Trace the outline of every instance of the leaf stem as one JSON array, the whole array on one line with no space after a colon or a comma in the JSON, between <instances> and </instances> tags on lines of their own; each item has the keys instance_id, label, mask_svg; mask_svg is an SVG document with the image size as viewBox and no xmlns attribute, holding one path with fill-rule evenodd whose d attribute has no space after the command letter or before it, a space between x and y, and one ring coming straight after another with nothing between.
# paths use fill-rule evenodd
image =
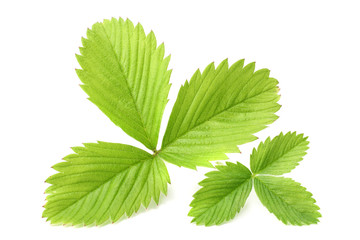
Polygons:
<instances>
[{"instance_id":1,"label":"leaf stem","mask_svg":"<svg viewBox=\"0 0 360 240\"><path fill-rule=\"evenodd\" d=\"M153 155L153 156L157 156L161 151L161 149L159 150L156 149L152 151L154 152Z\"/></svg>"}]
</instances>

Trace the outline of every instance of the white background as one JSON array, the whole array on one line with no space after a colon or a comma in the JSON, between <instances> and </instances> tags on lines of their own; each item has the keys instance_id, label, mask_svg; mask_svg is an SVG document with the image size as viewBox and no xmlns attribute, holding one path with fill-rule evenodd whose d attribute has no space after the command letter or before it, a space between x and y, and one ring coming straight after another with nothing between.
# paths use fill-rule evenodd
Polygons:
<instances>
[{"instance_id":1,"label":"white background","mask_svg":"<svg viewBox=\"0 0 360 240\"><path fill-rule=\"evenodd\" d=\"M359 30L360 18L358 1L254 1L157 1L0 1L0 142L0 239L7 239L133 239L251 239L265 238L292 239L336 237L346 239L359 239L359 145L360 39ZM298 131L309 136L310 148L304 160L289 176L300 182L312 192L323 216L317 225L298 227L284 225L263 207L253 191L244 208L234 220L222 225L208 228L190 224L191 219L187 215L192 195L198 188L197 184L210 169L201 168L195 171L167 164L172 183L169 187L168 197L163 197L159 206L154 205L129 219L99 228L79 228L52 226L41 217L47 184L43 181L54 172L50 167L71 152L70 147L98 140L130 144L143 148L139 143L129 137L88 100L86 95L79 86L80 82L73 70L78 67L75 57L87 28L97 21L113 17L130 18L134 23L141 22L146 32L154 30L159 43L165 42L166 52L172 55L170 66L173 70L171 79L172 85L161 131L162 136L179 88L199 67L202 71L206 65L213 61L217 64L227 57L230 63L245 57L247 63L256 61L258 69L265 67L271 69L271 76L279 80L282 107L278 114L280 118L267 129L257 134L261 140L240 146L242 153L229 155L232 161L239 161L248 166L251 149L268 136L275 136L282 131Z\"/></svg>"}]
</instances>

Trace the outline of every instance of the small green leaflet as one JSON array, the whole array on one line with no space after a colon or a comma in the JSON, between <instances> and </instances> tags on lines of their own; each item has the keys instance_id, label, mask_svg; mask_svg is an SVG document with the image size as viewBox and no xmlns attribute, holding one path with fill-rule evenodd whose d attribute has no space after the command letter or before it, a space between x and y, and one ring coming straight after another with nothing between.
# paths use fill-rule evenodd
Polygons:
<instances>
[{"instance_id":1,"label":"small green leaflet","mask_svg":"<svg viewBox=\"0 0 360 240\"><path fill-rule=\"evenodd\" d=\"M256 193L264 206L280 220L285 224L300 225L307 225L317 223L318 219L322 215L318 212L319 208L316 204L315 206L315 201L312 197L312 194L303 187L300 184L289 178L269 176L261 176L261 175L254 178L254 185Z\"/></svg>"},{"instance_id":2,"label":"small green leaflet","mask_svg":"<svg viewBox=\"0 0 360 240\"><path fill-rule=\"evenodd\" d=\"M190 205L192 208L188 215L194 217L192 221L197 223L207 225L218 224L231 219L237 214L244 205L246 200L249 195L252 188L252 184L251 173L245 166L238 162L237 164L226 162L226 166L218 165L216 167L218 171L211 171L204 176L208 177L198 184L203 187L198 192L193 195L194 199Z\"/></svg>"},{"instance_id":3,"label":"small green leaflet","mask_svg":"<svg viewBox=\"0 0 360 240\"><path fill-rule=\"evenodd\" d=\"M154 154L128 145L102 142L84 144L84 147L73 147L75 153L65 157L64 161L53 166L57 173L47 179L47 183L51 184L46 191L47 197L43 217L54 224L85 226L99 225L117 221L124 215L130 216L139 210L141 206L147 207L153 199L158 204L161 192L166 195L170 180L164 160L177 165L194 169L199 166L213 167L210 161L227 159L226 153L239 153L238 145L257 139L253 134L263 129L278 118L275 114L279 109L278 81L269 76L270 72L267 68L256 71L254 62L244 66L244 60L240 60L230 67L226 59L216 67L212 62L202 73L198 70L191 79L182 86L170 117L162 143L162 148L157 150L160 126L170 87L169 80L172 71L167 69L171 56L165 57L164 44L158 45L153 31L146 35L141 24L134 25L130 20L117 19L113 18L93 25L87 32L80 48L80 55L75 55L81 67L76 72L82 83L81 87L88 95L90 100L116 125L129 135L140 142ZM227 220L235 215L243 205L252 187L251 173L240 164L234 165L228 164L227 167L234 169L234 174L247 175L243 180L231 180L231 174L227 176L229 182L233 182L234 194L230 197L239 207L221 219ZM220 214L224 211L218 207L210 211L204 210L210 215L211 211ZM211 190L213 182L204 181L204 187ZM204 217L200 220L207 224L211 219ZM228 192L224 190L221 194L226 198ZM218 199L220 203L225 201Z\"/></svg>"},{"instance_id":4,"label":"small green leaflet","mask_svg":"<svg viewBox=\"0 0 360 240\"><path fill-rule=\"evenodd\" d=\"M167 194L167 183L171 182L164 162L158 156L154 156L140 149L127 145L113 143L99 142L83 144L86 147L77 147L73 148L74 154L69 155L64 158L65 162L58 163L52 167L59 172L45 180L52 185L46 191L48 195L43 216L54 224L89 225L100 225L104 223L115 222L125 214L129 216L138 211L141 205L147 207L153 198L157 204L159 202L160 192Z\"/></svg>"},{"instance_id":5,"label":"small green leaflet","mask_svg":"<svg viewBox=\"0 0 360 240\"><path fill-rule=\"evenodd\" d=\"M198 69L189 82L187 80L180 90L169 120L162 144L162 149L159 154L164 160L177 165L195 169L198 166L212 167L212 164L208 161L229 159L224 153L240 153L237 146L257 139L253 134L263 129L278 118L274 113L280 110L278 90L276 79L269 77L270 71L266 69L262 69L255 72L255 62L244 66L244 60L238 61L230 67L225 59L216 69L213 62L201 73Z\"/></svg>"},{"instance_id":6,"label":"small green leaflet","mask_svg":"<svg viewBox=\"0 0 360 240\"><path fill-rule=\"evenodd\" d=\"M289 132L285 135L281 134L273 139L268 138L264 143L260 143L258 150L254 149L250 159L250 163L253 173L240 163L235 164L227 162L225 166L219 165L215 167L219 170L206 173L206 178L198 184L203 187L193 195L194 199L190 205L192 208L189 213L189 216L194 217L192 221L199 225L217 225L234 218L243 206L250 193L253 183L257 194L264 206L280 220L285 224L302 225L316 224L321 214L318 212L319 208L312 197L312 194L298 183L289 178L270 176L270 174L277 175L291 171L306 153L308 143L307 139L303 135Z\"/></svg>"},{"instance_id":7,"label":"small green leaflet","mask_svg":"<svg viewBox=\"0 0 360 240\"><path fill-rule=\"evenodd\" d=\"M297 166L299 161L301 161L306 152L309 143L306 138L304 138L303 134L296 135L296 132L290 132L285 135L281 134L273 139L267 138L265 142L261 142L256 151L255 147L250 158L250 162L251 170L254 174L263 174L280 175L289 172Z\"/></svg>"}]
</instances>

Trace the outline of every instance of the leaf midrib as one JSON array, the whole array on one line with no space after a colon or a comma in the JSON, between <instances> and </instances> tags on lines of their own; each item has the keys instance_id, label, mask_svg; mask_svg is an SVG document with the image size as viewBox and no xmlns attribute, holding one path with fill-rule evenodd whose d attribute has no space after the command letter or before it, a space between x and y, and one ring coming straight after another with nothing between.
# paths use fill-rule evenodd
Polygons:
<instances>
[{"instance_id":1,"label":"leaf midrib","mask_svg":"<svg viewBox=\"0 0 360 240\"><path fill-rule=\"evenodd\" d=\"M128 80L128 75L127 77L124 73L123 66L121 65L117 55L112 44L108 35L103 25L101 25L103 29L107 40L108 40L109 44L111 47L112 52L114 55L117 61L116 61L123 75L126 80L126 86L129 93L131 97L131 99L135 107L136 112L139 118L142 125L143 131L144 129L145 136L148 141L148 143L150 146L150 150L155 150L156 148L151 141L145 126L144 121L136 103L135 99L129 85Z\"/></svg>"}]
</instances>

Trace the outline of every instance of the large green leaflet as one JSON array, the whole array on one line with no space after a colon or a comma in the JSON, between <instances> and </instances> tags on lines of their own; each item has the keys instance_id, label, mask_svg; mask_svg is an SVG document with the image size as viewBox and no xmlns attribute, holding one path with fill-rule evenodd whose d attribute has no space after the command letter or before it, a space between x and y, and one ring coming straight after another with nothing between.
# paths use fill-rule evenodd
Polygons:
<instances>
[{"instance_id":1,"label":"large green leaflet","mask_svg":"<svg viewBox=\"0 0 360 240\"><path fill-rule=\"evenodd\" d=\"M269 176L258 176L254 178L254 186L258 197L266 208L285 224L300 225L307 225L317 223L318 219L322 215L318 212L319 208L315 203L316 201L312 198L312 194L303 187L300 184L289 178Z\"/></svg>"},{"instance_id":2,"label":"large green leaflet","mask_svg":"<svg viewBox=\"0 0 360 240\"><path fill-rule=\"evenodd\" d=\"M178 97L172 111L164 137L161 150L159 154L163 159L176 165L191 168L198 166L212 166L209 161L227 159L226 153L236 153L240 151L237 146L257 139L253 134L263 129L278 118L274 113L279 110L280 106L277 102L279 100L277 80L269 76L270 70L262 69L255 72L255 63L251 63L244 67L244 60L238 61L229 68L228 61L224 60L216 69L212 62L201 74L198 69L189 82L187 80L178 93Z\"/></svg>"},{"instance_id":3,"label":"large green leaflet","mask_svg":"<svg viewBox=\"0 0 360 240\"><path fill-rule=\"evenodd\" d=\"M86 147L77 147L73 148L75 154L68 155L64 158L65 162L58 163L52 167L59 172L45 180L52 185L46 191L48 195L43 216L52 223L56 224L89 225L94 224L98 225L109 222L115 222L125 214L129 216L138 211L141 205L147 207L153 198L157 204L159 202L160 192L167 194L167 185L170 181L166 166L162 160L140 149L127 145L113 143L100 142L83 144Z\"/></svg>"},{"instance_id":4,"label":"large green leaflet","mask_svg":"<svg viewBox=\"0 0 360 240\"><path fill-rule=\"evenodd\" d=\"M157 47L156 37L152 31L146 36L140 23L135 28L130 20L123 21L120 17L119 21L114 18L110 21L105 19L103 23L96 23L87 32L87 38L82 39L83 46L80 50L81 55L76 55L82 70L77 70L77 74L83 83L82 87L89 96L89 100L99 107L115 124L119 126L128 134L141 142L148 148L152 150L156 149L159 130L170 87L169 82L171 71L167 70L170 56L164 59L164 43Z\"/></svg>"},{"instance_id":5,"label":"large green leaflet","mask_svg":"<svg viewBox=\"0 0 360 240\"><path fill-rule=\"evenodd\" d=\"M233 218L240 210L244 205L246 200L250 193L252 186L251 172L244 166L240 163L234 164L227 161L226 166L218 165L216 167L218 171L212 171L206 174L206 178L198 184L203 187L198 192L193 195L194 199L190 205L192 208L189 213L189 216L194 217L192 221L198 224L203 224L207 226L215 224L220 224Z\"/></svg>"},{"instance_id":6,"label":"large green leaflet","mask_svg":"<svg viewBox=\"0 0 360 240\"><path fill-rule=\"evenodd\" d=\"M220 224L235 217L235 215L243 207L252 187L253 182L257 194L264 206L280 220L285 224L300 225L306 225L318 223L318 219L322 215L318 212L319 207L316 205L311 193L298 183L289 178L278 177L270 176L269 174L277 175L291 171L306 153L308 143L307 138L300 134L290 132L285 135L281 134L273 139L268 138L265 142L260 143L258 149L254 149L251 158L251 169L258 171L252 173L246 167L239 163L235 164L227 162L227 166L217 166L218 171L213 171L205 175L208 177L198 184L203 187L194 195L194 199L190 205L192 208L188 215L194 217L192 221L198 224L211 225Z\"/></svg>"}]
</instances>

